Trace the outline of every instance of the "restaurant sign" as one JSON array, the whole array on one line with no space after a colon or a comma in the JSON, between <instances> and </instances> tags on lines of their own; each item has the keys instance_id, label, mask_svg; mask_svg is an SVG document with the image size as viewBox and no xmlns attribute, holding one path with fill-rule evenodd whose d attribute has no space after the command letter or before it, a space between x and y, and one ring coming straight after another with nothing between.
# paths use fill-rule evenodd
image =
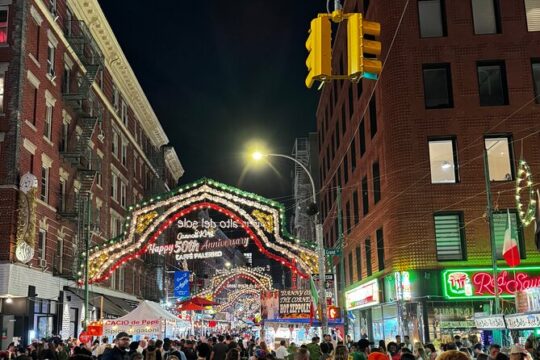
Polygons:
<instances>
[{"instance_id":1,"label":"restaurant sign","mask_svg":"<svg viewBox=\"0 0 540 360\"><path fill-rule=\"evenodd\" d=\"M503 315L489 315L491 316L487 316L475 317L474 320L475 327L478 329L484 329L488 330L499 329L506 329L506 327Z\"/></svg>"},{"instance_id":2,"label":"restaurant sign","mask_svg":"<svg viewBox=\"0 0 540 360\"><path fill-rule=\"evenodd\" d=\"M475 268L473 269L456 269L442 271L443 293L446 299L451 299L493 298L495 294L495 284L493 274L493 270L489 268ZM516 292L540 286L540 267L522 267L520 268L499 268L497 272L497 278L498 292L500 297L510 298L514 296Z\"/></svg>"},{"instance_id":3,"label":"restaurant sign","mask_svg":"<svg viewBox=\"0 0 540 360\"><path fill-rule=\"evenodd\" d=\"M505 319L507 324L507 328L512 330L513 329L536 329L540 328L540 313L531 313L529 314L525 314L505 315Z\"/></svg>"},{"instance_id":4,"label":"restaurant sign","mask_svg":"<svg viewBox=\"0 0 540 360\"><path fill-rule=\"evenodd\" d=\"M350 290L345 293L345 298L346 308L348 311L363 308L370 306L375 305L380 303L379 296L379 288L377 280L373 280L368 282Z\"/></svg>"}]
</instances>

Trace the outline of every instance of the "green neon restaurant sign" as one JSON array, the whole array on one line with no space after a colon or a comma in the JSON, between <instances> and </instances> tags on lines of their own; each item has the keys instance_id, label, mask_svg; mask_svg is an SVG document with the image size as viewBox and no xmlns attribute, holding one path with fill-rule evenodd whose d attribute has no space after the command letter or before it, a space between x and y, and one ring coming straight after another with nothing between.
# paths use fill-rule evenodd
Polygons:
<instances>
[{"instance_id":1,"label":"green neon restaurant sign","mask_svg":"<svg viewBox=\"0 0 540 360\"><path fill-rule=\"evenodd\" d=\"M462 269L456 269L446 270L442 272L443 290L444 297L448 299L478 299L493 298L495 295L495 285L492 268L466 268ZM497 272L497 280L499 296L505 298L512 298L517 292L536 287L540 287L540 267L518 267L516 268L499 268Z\"/></svg>"}]
</instances>

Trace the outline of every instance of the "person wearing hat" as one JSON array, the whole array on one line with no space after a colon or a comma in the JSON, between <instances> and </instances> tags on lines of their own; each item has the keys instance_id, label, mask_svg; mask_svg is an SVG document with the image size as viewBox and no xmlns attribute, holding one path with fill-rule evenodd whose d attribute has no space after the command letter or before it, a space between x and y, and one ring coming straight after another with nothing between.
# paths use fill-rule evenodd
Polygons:
<instances>
[{"instance_id":1,"label":"person wearing hat","mask_svg":"<svg viewBox=\"0 0 540 360\"><path fill-rule=\"evenodd\" d=\"M530 354L525 348L525 347L520 344L516 344L511 347L510 354L509 353L510 360L531 360L532 358Z\"/></svg>"},{"instance_id":2,"label":"person wearing hat","mask_svg":"<svg viewBox=\"0 0 540 360\"><path fill-rule=\"evenodd\" d=\"M103 360L128 360L128 354L127 350L130 344L131 337L128 333L124 332L119 332L115 338L115 345L113 349L104 353L103 356Z\"/></svg>"}]
</instances>

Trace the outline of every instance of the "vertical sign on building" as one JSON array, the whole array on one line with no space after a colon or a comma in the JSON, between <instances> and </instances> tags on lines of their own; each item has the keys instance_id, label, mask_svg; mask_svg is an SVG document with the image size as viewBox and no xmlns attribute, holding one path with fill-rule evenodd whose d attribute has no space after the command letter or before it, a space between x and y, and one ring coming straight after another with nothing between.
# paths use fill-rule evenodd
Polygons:
<instances>
[{"instance_id":1,"label":"vertical sign on building","mask_svg":"<svg viewBox=\"0 0 540 360\"><path fill-rule=\"evenodd\" d=\"M185 298L190 296L190 286L189 282L190 276L190 271L175 271L174 278L174 296L177 298Z\"/></svg>"}]
</instances>

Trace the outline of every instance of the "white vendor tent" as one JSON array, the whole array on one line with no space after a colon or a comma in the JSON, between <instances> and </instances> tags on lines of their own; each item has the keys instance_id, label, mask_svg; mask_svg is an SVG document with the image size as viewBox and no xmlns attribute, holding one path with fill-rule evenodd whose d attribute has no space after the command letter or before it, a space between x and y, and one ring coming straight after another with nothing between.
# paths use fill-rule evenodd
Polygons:
<instances>
[{"instance_id":1,"label":"white vendor tent","mask_svg":"<svg viewBox=\"0 0 540 360\"><path fill-rule=\"evenodd\" d=\"M163 338L171 336L175 333L189 326L189 323L181 320L164 309L157 303L145 300L140 303L137 308L126 315L116 319L107 319L103 321L103 330L105 336L115 336L120 332L124 331L133 336L146 336L152 338Z\"/></svg>"}]
</instances>

